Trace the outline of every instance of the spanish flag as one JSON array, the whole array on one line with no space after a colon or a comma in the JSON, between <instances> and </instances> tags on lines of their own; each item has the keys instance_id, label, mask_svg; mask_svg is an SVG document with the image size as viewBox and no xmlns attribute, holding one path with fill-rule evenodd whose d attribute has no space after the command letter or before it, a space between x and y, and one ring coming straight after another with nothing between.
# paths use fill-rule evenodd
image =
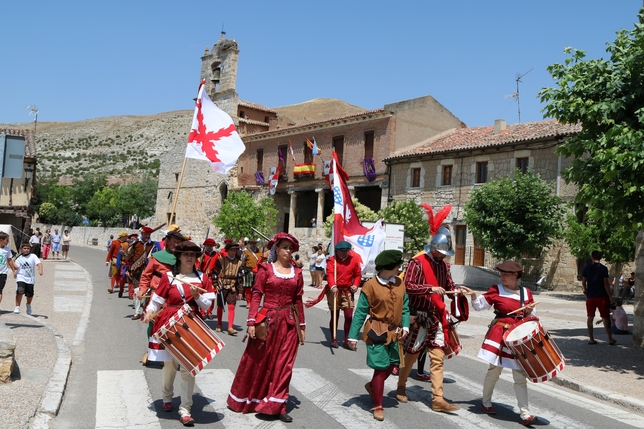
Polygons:
<instances>
[{"instance_id":1,"label":"spanish flag","mask_svg":"<svg viewBox=\"0 0 644 429\"><path fill-rule=\"evenodd\" d=\"M315 164L311 163L312 164L295 164L294 167L294 177L310 176L314 176L315 174Z\"/></svg>"}]
</instances>

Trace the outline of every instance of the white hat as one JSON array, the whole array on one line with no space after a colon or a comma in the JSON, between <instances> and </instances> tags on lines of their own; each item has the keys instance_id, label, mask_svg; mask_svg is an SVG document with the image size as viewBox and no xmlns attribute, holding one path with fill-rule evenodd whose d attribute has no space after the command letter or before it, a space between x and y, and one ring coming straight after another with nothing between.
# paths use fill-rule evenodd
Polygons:
<instances>
[{"instance_id":1,"label":"white hat","mask_svg":"<svg viewBox=\"0 0 644 429\"><path fill-rule=\"evenodd\" d=\"M248 242L249 241L248 237L244 237L244 242Z\"/></svg>"}]
</instances>

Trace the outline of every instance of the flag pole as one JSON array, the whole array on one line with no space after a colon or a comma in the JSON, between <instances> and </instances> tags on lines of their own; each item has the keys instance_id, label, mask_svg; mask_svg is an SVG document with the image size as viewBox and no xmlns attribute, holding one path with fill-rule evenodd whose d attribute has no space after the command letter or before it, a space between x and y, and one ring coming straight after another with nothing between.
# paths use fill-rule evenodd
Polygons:
<instances>
[{"instance_id":1,"label":"flag pole","mask_svg":"<svg viewBox=\"0 0 644 429\"><path fill-rule=\"evenodd\" d=\"M173 205L169 220L168 221L169 224L174 223L173 220L178 199L178 196L186 164L187 160L186 156L184 158L176 190L174 197Z\"/></svg>"}]
</instances>

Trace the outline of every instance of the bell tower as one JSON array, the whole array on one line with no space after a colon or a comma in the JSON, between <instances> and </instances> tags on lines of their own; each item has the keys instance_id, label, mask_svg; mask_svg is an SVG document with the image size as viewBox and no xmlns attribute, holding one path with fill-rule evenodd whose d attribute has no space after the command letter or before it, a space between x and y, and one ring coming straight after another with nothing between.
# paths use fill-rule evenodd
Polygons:
<instances>
[{"instance_id":1,"label":"bell tower","mask_svg":"<svg viewBox=\"0 0 644 429\"><path fill-rule=\"evenodd\" d=\"M220 38L210 51L207 46L202 57L202 62L200 78L206 80L205 89L213 102L232 117L236 125L238 121L237 114L238 104L239 100L236 91L236 82L239 52L237 42L232 39L225 38L225 32L222 31Z\"/></svg>"}]
</instances>

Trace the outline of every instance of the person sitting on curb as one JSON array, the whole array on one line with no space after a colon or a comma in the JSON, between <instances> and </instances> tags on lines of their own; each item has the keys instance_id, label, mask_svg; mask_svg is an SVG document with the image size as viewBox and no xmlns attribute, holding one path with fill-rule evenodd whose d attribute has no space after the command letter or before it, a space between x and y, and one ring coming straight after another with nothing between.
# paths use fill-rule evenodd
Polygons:
<instances>
[{"instance_id":1,"label":"person sitting on curb","mask_svg":"<svg viewBox=\"0 0 644 429\"><path fill-rule=\"evenodd\" d=\"M616 335L629 335L633 334L628 330L628 318L626 313L622 306L623 303L621 298L615 298L615 308L611 309L610 316L612 333ZM595 323L598 325L604 321L600 319Z\"/></svg>"}]
</instances>

